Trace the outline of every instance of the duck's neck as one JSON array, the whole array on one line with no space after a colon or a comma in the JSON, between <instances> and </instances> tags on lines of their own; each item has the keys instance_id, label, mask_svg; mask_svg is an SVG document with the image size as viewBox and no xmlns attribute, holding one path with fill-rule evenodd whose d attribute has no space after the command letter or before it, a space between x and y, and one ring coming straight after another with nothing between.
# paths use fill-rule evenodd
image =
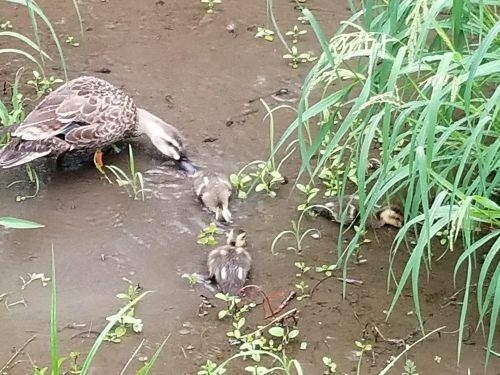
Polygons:
<instances>
[{"instance_id":1,"label":"duck's neck","mask_svg":"<svg viewBox=\"0 0 500 375\"><path fill-rule=\"evenodd\" d=\"M144 109L138 108L137 111L137 117L138 121L137 128L137 132L144 134L151 138L160 134L164 134L167 129L173 128L173 127L154 115Z\"/></svg>"}]
</instances>

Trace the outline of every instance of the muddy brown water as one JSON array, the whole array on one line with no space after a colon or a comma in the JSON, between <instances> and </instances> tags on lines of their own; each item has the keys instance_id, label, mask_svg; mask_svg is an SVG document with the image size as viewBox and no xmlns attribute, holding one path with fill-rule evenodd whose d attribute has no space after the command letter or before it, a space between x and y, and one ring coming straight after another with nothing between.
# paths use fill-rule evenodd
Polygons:
<instances>
[{"instance_id":1,"label":"muddy brown water","mask_svg":"<svg viewBox=\"0 0 500 375\"><path fill-rule=\"evenodd\" d=\"M200 286L192 290L180 274L203 271L208 249L196 243L196 234L212 220L195 202L190 181L156 156L146 140L133 143L139 170L147 177L147 184L153 191L144 202L131 200L118 186L106 183L91 165L75 171L57 171L50 162L36 164L43 183L37 197L21 203L14 202L16 195L27 190L23 183L6 188L12 181L27 180L23 169L2 173L1 214L33 219L46 225L45 229L30 231L0 230L0 294L9 292L8 304L24 299L26 305L0 306L0 368L33 333L37 335L9 374L30 374L30 359L41 368L50 364L50 287L43 287L38 280L21 290L20 277L35 272L49 276L52 245L56 256L60 356L68 356L70 351L88 352L96 336L85 332L102 330L106 317L115 313L123 304L115 295L128 289L123 277L156 292L143 298L135 312L144 322L143 333L126 335L120 344L103 343L91 373L119 373L143 337L147 341L139 353L150 357L164 337L172 334L152 372L158 374L195 374L208 358L219 363L235 352L224 337L229 323L218 321L215 308L205 318L198 317L199 293L210 294ZM64 44L70 78L85 74L95 74L123 87L143 107L179 127L189 141L189 153L198 166L232 173L254 159L267 157L269 128L262 120L266 112L260 104L247 105L248 101L285 87L296 93L309 67L290 70L281 57L284 52L279 40L271 43L253 38L255 32L246 30L266 22L265 2L224 1L214 16L207 15L198 1L108 1L92 0L79 2L85 30L82 39L71 2L47 1L42 4L63 41L70 34L81 44L76 49ZM361 374L377 374L391 356L397 355L402 349L373 338L370 325L374 323L386 338L404 338L416 328L411 292L407 289L388 323L383 312L389 308L392 296L386 293L389 249L395 230L385 229L368 235L374 241L363 249L367 264L349 266L349 277L365 282L361 287L347 286L346 299L342 299L342 283L331 279L320 284L312 298L289 304L300 309L299 339L288 351L301 362L306 374L323 374L322 356L332 357L341 373L356 373L355 342L365 336L375 349L363 360ZM290 184L282 188L276 200L256 195L245 201L232 201L236 223L247 230L254 261L252 281L268 291L293 289L296 282L294 262L302 261L312 266L335 263L337 227L321 220L306 220L305 225L318 228L324 236L320 240L306 239L301 257L288 249L292 241L281 241L274 256L269 249L275 236L296 218L297 194L290 194ZM474 333L463 347L461 366L456 365L457 334L450 333L431 337L411 350L408 356L416 362L420 374L451 374L482 373L484 361L482 334ZM420 293L427 330L443 326L445 332L456 331L460 306L440 307L455 291L452 282L454 254L433 266L428 284L423 277ZM315 0L310 3L328 36L333 33L340 20L348 18L344 2ZM29 22L24 10L1 3L1 21L10 20L16 29L29 31ZM286 1L275 6L277 20L284 30L292 28L299 13ZM2 54L1 78L12 83L13 73L25 62L15 59L8 63ZM278 134L293 120L293 112L284 110L276 117ZM309 33L298 47L320 53L309 27ZM261 308L249 313L251 329L264 320ZM125 153L108 157L106 162L126 167L127 157ZM292 179L299 161L296 155L284 168ZM397 259L395 268L399 273L408 258L404 250ZM500 374L500 366L493 358L487 373ZM225 30L230 21L236 25L237 38ZM314 285L320 277L312 272L307 284ZM403 360L389 374L402 374ZM231 370L235 375L244 373L242 365ZM306 350L298 350L301 341L309 343ZM267 96L266 101L273 106L281 104ZM134 360L127 372L140 366ZM62 74L54 64L54 75ZM469 324L476 324L472 313Z\"/></svg>"}]
</instances>

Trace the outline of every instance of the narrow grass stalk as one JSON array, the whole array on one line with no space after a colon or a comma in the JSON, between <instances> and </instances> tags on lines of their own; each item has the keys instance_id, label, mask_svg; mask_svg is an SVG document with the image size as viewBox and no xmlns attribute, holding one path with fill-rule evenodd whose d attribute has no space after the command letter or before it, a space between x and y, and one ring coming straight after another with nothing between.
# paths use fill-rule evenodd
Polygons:
<instances>
[{"instance_id":1,"label":"narrow grass stalk","mask_svg":"<svg viewBox=\"0 0 500 375\"><path fill-rule=\"evenodd\" d=\"M271 150L270 159L285 145L297 141L302 163L297 174L299 178L305 171L314 182L325 169L336 175L337 196L355 190L360 197L360 226L364 227L371 211L381 202L402 198L405 224L396 237L391 250L390 267L387 278L389 288L394 280L396 286L389 313L393 311L407 284L411 285L416 313L422 331L424 331L419 290L420 276L432 271L437 234L447 230L450 234L446 249L462 252L455 266L455 277L459 269L465 277L465 294L461 312L458 357L461 353L461 340L470 309L471 284L475 283L474 268L480 247L485 244L476 233L485 225L500 227L500 206L494 203L500 195L500 175L495 172L500 164L500 128L498 121L500 94L498 79L500 71L500 16L491 11L489 2L444 1L427 2L371 0L359 5L349 2L353 16L342 23L334 36L328 40L310 10L303 9L323 50L322 54L305 78L296 117ZM482 321L489 319L486 366L488 361L500 306L500 294L495 290L500 274L497 265L490 261L482 264L478 281L477 304ZM341 234L338 240L338 264L344 264L344 278L347 272L348 259L354 254L360 237L358 232L345 248ZM332 158L339 155L346 164L354 162L356 166L356 182L351 185L345 171L330 168ZM401 274L396 274L393 265L402 250L411 254ZM370 172L368 160L375 156L380 159L380 168ZM309 104L309 95L318 89L323 93L321 99ZM417 238L416 244L407 250L409 234ZM488 251L487 259L498 251L496 245ZM314 139L307 139L307 134L315 134ZM374 148L379 142L380 150Z\"/></svg>"}]
</instances>

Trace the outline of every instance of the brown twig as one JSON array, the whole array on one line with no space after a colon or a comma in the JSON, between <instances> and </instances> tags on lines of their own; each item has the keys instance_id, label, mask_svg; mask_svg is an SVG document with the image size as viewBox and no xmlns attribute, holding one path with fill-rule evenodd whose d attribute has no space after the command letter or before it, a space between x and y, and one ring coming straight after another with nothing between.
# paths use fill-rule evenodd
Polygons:
<instances>
[{"instance_id":1,"label":"brown twig","mask_svg":"<svg viewBox=\"0 0 500 375\"><path fill-rule=\"evenodd\" d=\"M344 282L344 281L348 284L356 286L360 286L364 284L363 281L354 279L337 277L336 279L339 281Z\"/></svg>"},{"instance_id":2,"label":"brown twig","mask_svg":"<svg viewBox=\"0 0 500 375\"><path fill-rule=\"evenodd\" d=\"M273 312L272 306L268 297L264 291L263 292L262 288L257 285L245 285L240 291L240 293L246 289L249 288L256 288L263 296L269 309L269 311Z\"/></svg>"},{"instance_id":3,"label":"brown twig","mask_svg":"<svg viewBox=\"0 0 500 375\"><path fill-rule=\"evenodd\" d=\"M90 331L80 332L72 336L71 339L80 338L91 338L90 335L92 334L96 335L96 337L100 335L101 332L100 331L90 330L88 330Z\"/></svg>"},{"instance_id":4,"label":"brown twig","mask_svg":"<svg viewBox=\"0 0 500 375\"><path fill-rule=\"evenodd\" d=\"M441 305L441 306L439 307L444 308L452 304L456 301L458 295L466 289L465 287L463 288L462 288L446 299L447 302ZM473 284L469 287L476 287L477 285L478 284Z\"/></svg>"},{"instance_id":5,"label":"brown twig","mask_svg":"<svg viewBox=\"0 0 500 375\"><path fill-rule=\"evenodd\" d=\"M356 286L360 286L363 285L363 281L358 280L354 279L337 277L334 279L336 279L343 282L345 281L348 284ZM318 281L313 287L310 293L311 299L313 295L318 286L324 281L328 279L334 277L332 276L326 276Z\"/></svg>"},{"instance_id":6,"label":"brown twig","mask_svg":"<svg viewBox=\"0 0 500 375\"><path fill-rule=\"evenodd\" d=\"M294 308L286 312L272 320L271 322L266 325L259 328L255 331L242 337L254 336L260 333L265 329L280 321L281 321L289 317L295 316L299 311L297 308Z\"/></svg>"},{"instance_id":7,"label":"brown twig","mask_svg":"<svg viewBox=\"0 0 500 375\"><path fill-rule=\"evenodd\" d=\"M331 276L327 276L321 279L315 284L311 290L310 295L312 299L312 297L313 295L318 286L324 281L330 278L331 278Z\"/></svg>"},{"instance_id":8,"label":"brown twig","mask_svg":"<svg viewBox=\"0 0 500 375\"><path fill-rule=\"evenodd\" d=\"M15 353L0 370L0 374L4 373L4 371L8 369L11 364L17 357L36 337L36 335L34 335L24 343L22 347L20 349L16 349Z\"/></svg>"},{"instance_id":9,"label":"brown twig","mask_svg":"<svg viewBox=\"0 0 500 375\"><path fill-rule=\"evenodd\" d=\"M284 310L291 300L296 297L296 293L297 292L293 291L289 293L289 294L274 311L272 310L270 310L271 315L265 317L265 319L267 319L273 317L278 314L283 310Z\"/></svg>"},{"instance_id":10,"label":"brown twig","mask_svg":"<svg viewBox=\"0 0 500 375\"><path fill-rule=\"evenodd\" d=\"M379 337L385 342L396 345L399 347L404 346L406 346L408 341L412 339L420 330L418 327L408 334L406 337L402 338L386 338L381 332L376 325L372 325L372 334L374 330L375 331L374 335L376 339ZM425 324L425 321L422 323Z\"/></svg>"}]
</instances>

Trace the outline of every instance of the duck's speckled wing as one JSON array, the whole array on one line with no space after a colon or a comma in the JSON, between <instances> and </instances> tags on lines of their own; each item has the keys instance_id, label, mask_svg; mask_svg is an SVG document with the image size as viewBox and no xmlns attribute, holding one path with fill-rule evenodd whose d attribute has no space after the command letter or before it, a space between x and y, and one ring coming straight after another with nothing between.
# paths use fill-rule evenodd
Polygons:
<instances>
[{"instance_id":1,"label":"duck's speckled wing","mask_svg":"<svg viewBox=\"0 0 500 375\"><path fill-rule=\"evenodd\" d=\"M122 91L104 80L93 77L80 77L58 88L41 101L12 135L25 140L39 140L51 138L56 136L62 138L74 148L83 148L87 145L112 142L120 138L127 132L131 131L135 127L136 109L131 98Z\"/></svg>"}]
</instances>

